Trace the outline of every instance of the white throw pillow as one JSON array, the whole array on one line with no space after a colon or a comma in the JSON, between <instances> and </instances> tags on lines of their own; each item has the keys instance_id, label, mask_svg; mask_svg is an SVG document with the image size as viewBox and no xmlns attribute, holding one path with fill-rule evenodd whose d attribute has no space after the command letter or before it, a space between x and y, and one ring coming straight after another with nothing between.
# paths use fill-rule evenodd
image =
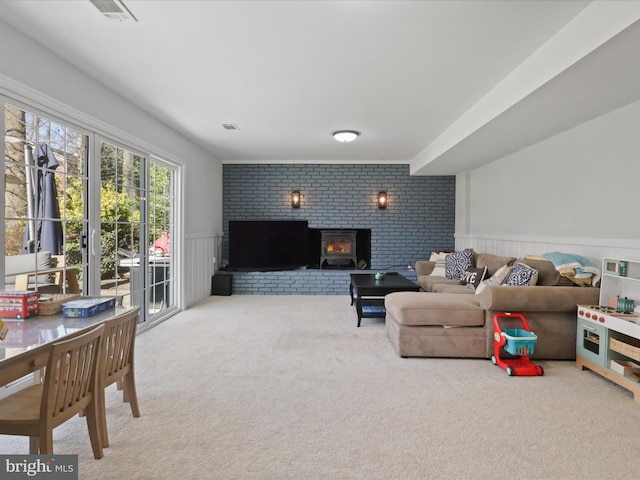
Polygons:
<instances>
[{"instance_id":1,"label":"white throw pillow","mask_svg":"<svg viewBox=\"0 0 640 480\"><path fill-rule=\"evenodd\" d=\"M445 269L447 253L443 252L433 252L430 257L430 261L435 261L436 265L430 275L434 276L438 276L445 277L446 275L446 269Z\"/></svg>"},{"instance_id":2,"label":"white throw pillow","mask_svg":"<svg viewBox=\"0 0 640 480\"><path fill-rule=\"evenodd\" d=\"M513 267L508 266L504 265L495 272L493 276L481 282L476 289L475 294L480 294L487 286L491 286L500 285L507 276L511 271Z\"/></svg>"}]
</instances>

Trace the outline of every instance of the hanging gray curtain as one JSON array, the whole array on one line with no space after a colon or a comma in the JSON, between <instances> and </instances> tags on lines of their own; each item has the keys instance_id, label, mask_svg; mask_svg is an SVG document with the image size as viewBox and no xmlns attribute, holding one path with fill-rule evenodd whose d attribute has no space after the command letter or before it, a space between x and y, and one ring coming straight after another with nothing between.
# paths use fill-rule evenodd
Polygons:
<instances>
[{"instance_id":1,"label":"hanging gray curtain","mask_svg":"<svg viewBox=\"0 0 640 480\"><path fill-rule=\"evenodd\" d=\"M35 198L33 202L37 209L34 216L36 220L35 238L30 238L29 229L25 232L25 240L22 253L29 253L35 251L47 251L54 255L60 255L63 251L63 236L54 170L60 165L47 143L39 143L37 147L36 156L37 165L40 167L37 172L37 178L33 190Z\"/></svg>"}]
</instances>

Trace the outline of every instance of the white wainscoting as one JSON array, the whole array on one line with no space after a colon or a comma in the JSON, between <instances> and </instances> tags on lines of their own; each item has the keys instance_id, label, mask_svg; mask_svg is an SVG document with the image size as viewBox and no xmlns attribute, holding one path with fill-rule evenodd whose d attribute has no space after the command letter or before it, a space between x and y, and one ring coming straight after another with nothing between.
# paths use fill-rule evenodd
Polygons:
<instances>
[{"instance_id":1,"label":"white wainscoting","mask_svg":"<svg viewBox=\"0 0 640 480\"><path fill-rule=\"evenodd\" d=\"M556 252L572 253L583 256L592 261L594 265L601 267L603 257L631 260L640 260L640 240L630 239L576 238L550 237L523 237L499 235L467 235L456 235L455 240L456 250L471 248L480 253L491 253L501 256L512 256L518 258L528 255L541 255L545 253Z\"/></svg>"},{"instance_id":2,"label":"white wainscoting","mask_svg":"<svg viewBox=\"0 0 640 480\"><path fill-rule=\"evenodd\" d=\"M211 294L211 281L213 273L217 270L220 256L221 240L222 234L208 233L206 234L187 234L185 238L185 269L184 267L185 280L184 285L186 286L185 299L187 308L191 307Z\"/></svg>"}]
</instances>

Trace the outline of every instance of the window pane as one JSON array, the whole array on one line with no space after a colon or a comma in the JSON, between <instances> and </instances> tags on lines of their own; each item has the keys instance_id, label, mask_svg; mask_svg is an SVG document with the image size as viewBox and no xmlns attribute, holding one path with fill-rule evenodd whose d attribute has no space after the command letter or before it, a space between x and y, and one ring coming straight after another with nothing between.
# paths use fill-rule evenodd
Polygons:
<instances>
[{"instance_id":1,"label":"window pane","mask_svg":"<svg viewBox=\"0 0 640 480\"><path fill-rule=\"evenodd\" d=\"M140 237L144 222L142 211L141 173L144 167L144 159L128 150L103 142L101 149L102 154L101 163L102 167L100 201L101 223L101 291L103 295L121 295L123 305L143 305L145 282L144 272L140 265L142 256ZM141 319L146 318L142 314Z\"/></svg>"},{"instance_id":2,"label":"window pane","mask_svg":"<svg viewBox=\"0 0 640 480\"><path fill-rule=\"evenodd\" d=\"M85 197L86 179L84 175L88 152L88 137L76 129L6 104L4 109L5 121L5 254L7 258L5 273L5 289L32 289L47 293L65 293L69 286L65 281L68 273L59 267L77 265L76 274L80 277L86 265L80 247L80 234L86 224ZM30 269L27 275L19 279L12 276L17 266ZM54 273L61 274L62 281L56 281Z\"/></svg>"}]
</instances>

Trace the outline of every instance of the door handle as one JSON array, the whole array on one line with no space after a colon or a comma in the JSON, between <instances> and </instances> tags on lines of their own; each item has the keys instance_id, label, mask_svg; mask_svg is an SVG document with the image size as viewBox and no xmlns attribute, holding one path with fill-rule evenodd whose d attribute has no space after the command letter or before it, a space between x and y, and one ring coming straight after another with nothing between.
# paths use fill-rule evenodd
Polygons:
<instances>
[{"instance_id":1,"label":"door handle","mask_svg":"<svg viewBox=\"0 0 640 480\"><path fill-rule=\"evenodd\" d=\"M96 255L95 248L95 241L94 243L95 235L95 229L92 229L91 234L91 243L90 241L91 249L91 255L94 256Z\"/></svg>"}]
</instances>

